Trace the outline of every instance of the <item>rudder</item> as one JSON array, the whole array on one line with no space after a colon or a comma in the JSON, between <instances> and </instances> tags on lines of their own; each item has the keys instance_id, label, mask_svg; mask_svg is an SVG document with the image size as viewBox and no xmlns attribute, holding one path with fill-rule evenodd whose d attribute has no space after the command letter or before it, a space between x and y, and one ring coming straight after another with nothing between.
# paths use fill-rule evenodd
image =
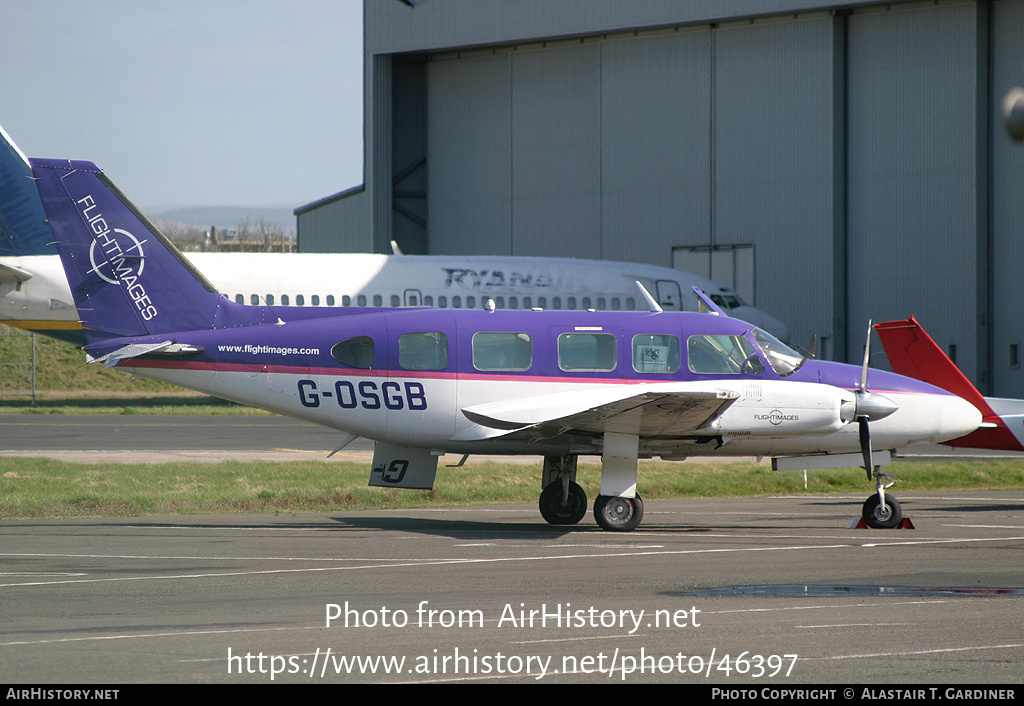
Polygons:
<instances>
[{"instance_id":1,"label":"rudder","mask_svg":"<svg viewBox=\"0 0 1024 706\"><path fill-rule=\"evenodd\" d=\"M275 318L263 307L245 307L227 301L92 162L34 159L30 162L49 225L54 235L87 338L91 344L112 337L128 337L272 322Z\"/></svg>"}]
</instances>

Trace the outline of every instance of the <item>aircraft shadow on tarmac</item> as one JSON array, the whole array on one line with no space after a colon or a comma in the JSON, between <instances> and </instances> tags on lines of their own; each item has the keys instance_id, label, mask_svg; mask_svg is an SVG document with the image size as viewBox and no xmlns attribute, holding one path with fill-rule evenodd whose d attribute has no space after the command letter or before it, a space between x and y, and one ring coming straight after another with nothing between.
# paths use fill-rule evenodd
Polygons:
<instances>
[{"instance_id":1,"label":"aircraft shadow on tarmac","mask_svg":"<svg viewBox=\"0 0 1024 706\"><path fill-rule=\"evenodd\" d=\"M507 520L491 522L475 520L463 520L446 517L442 519L406 517L348 517L340 516L333 519L348 529L408 532L456 538L464 538L469 533L480 539L507 539L519 537L524 539L555 538L584 533L600 533L607 538L606 534L595 524L584 523L567 526L553 526L539 521L534 524L510 524ZM660 523L646 528L651 531L687 534L698 534L735 529L742 530L750 528L745 524L726 524L716 523L713 527L682 523L666 524ZM644 534L642 530L633 534ZM628 535L622 534L623 540Z\"/></svg>"},{"instance_id":2,"label":"aircraft shadow on tarmac","mask_svg":"<svg viewBox=\"0 0 1024 706\"><path fill-rule=\"evenodd\" d=\"M553 526L539 521L535 524L523 525L510 525L507 521L496 521L464 520L447 517L442 519L410 517L358 517L336 516L332 518L339 525L339 529L409 532L438 536L464 538L468 533L479 539L495 539L551 537L559 537L582 531L601 532L598 526Z\"/></svg>"}]
</instances>

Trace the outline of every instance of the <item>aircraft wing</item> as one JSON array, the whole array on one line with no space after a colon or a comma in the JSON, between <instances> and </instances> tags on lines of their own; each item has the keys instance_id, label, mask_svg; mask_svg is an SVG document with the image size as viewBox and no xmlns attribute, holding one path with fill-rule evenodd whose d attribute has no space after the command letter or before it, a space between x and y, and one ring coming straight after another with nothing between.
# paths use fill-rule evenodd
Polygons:
<instances>
[{"instance_id":1,"label":"aircraft wing","mask_svg":"<svg viewBox=\"0 0 1024 706\"><path fill-rule=\"evenodd\" d=\"M550 439L564 435L593 437L608 432L663 438L689 438L715 435L706 427L736 401L738 395L732 391L696 389L691 385L684 387L671 384L646 386L606 386L569 394L562 393L536 396L519 400L484 404L462 409L463 414L473 422L502 433L487 435L537 440Z\"/></svg>"}]
</instances>

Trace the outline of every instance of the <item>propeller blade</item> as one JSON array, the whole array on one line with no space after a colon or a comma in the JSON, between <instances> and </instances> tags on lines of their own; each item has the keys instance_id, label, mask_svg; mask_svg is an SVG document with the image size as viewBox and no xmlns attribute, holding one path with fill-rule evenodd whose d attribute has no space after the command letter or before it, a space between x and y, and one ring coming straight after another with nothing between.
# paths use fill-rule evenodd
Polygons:
<instances>
[{"instance_id":1,"label":"propeller blade","mask_svg":"<svg viewBox=\"0 0 1024 706\"><path fill-rule=\"evenodd\" d=\"M861 450L864 463L864 467L867 473L868 480L871 480L873 467L871 449L869 426L868 417L862 416L858 418L858 422Z\"/></svg>"},{"instance_id":2,"label":"propeller blade","mask_svg":"<svg viewBox=\"0 0 1024 706\"><path fill-rule=\"evenodd\" d=\"M860 384L860 392L862 393L866 392L867 386L868 367L869 363L872 326L872 322L869 318L865 347L864 356L862 367L862 372Z\"/></svg>"}]
</instances>

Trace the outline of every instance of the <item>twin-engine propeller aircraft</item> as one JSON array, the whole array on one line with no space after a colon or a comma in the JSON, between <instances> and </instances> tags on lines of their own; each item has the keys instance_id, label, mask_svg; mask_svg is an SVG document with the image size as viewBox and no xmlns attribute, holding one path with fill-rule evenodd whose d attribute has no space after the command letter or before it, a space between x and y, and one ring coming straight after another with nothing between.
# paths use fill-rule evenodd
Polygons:
<instances>
[{"instance_id":1,"label":"twin-engine propeller aircraft","mask_svg":"<svg viewBox=\"0 0 1024 706\"><path fill-rule=\"evenodd\" d=\"M88 340L85 350L94 361L338 429L346 434L338 450L359 435L376 441L369 484L388 487L432 488L439 456L447 452L544 455L540 512L550 524L575 524L587 514L587 497L575 480L579 454L602 456L601 488L593 507L596 520L605 530L633 530L641 521L644 505L637 491L637 459L656 455L670 460L692 455L751 455L775 457L780 468L864 466L877 480L877 491L865 504L865 519L873 526L895 526L900 506L886 493L879 467L889 456L878 451L962 436L978 427L982 417L973 405L942 389L895 374L806 358L760 329L723 314L708 297L704 303L717 314L661 311L649 294L650 312L282 307L240 305L217 293L91 162L32 159L32 170Z\"/></svg>"}]
</instances>

